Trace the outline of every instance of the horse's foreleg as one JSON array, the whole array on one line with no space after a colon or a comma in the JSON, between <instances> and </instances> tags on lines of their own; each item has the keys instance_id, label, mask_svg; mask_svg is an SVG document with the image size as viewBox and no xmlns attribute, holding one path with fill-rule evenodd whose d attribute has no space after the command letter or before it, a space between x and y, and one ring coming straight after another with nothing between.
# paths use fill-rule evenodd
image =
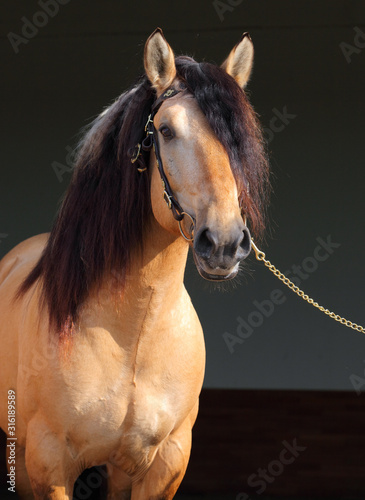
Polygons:
<instances>
[{"instance_id":1,"label":"horse's foreleg","mask_svg":"<svg viewBox=\"0 0 365 500\"><path fill-rule=\"evenodd\" d=\"M144 500L148 499L159 500L169 500L173 498L184 476L188 463L191 447L191 435L192 423L189 417L180 428L172 434L162 443L150 468L141 482L133 484L131 500Z\"/></svg>"},{"instance_id":2,"label":"horse's foreleg","mask_svg":"<svg viewBox=\"0 0 365 500\"><path fill-rule=\"evenodd\" d=\"M107 475L108 473L107 482L107 490L108 494L107 496L107 500L131 500L131 480L129 476L118 467L118 464L107 464Z\"/></svg>"},{"instance_id":3,"label":"horse's foreleg","mask_svg":"<svg viewBox=\"0 0 365 500\"><path fill-rule=\"evenodd\" d=\"M44 421L40 418L34 418L28 425L27 433L25 457L26 468L28 473L35 500L72 500L74 483L78 475L75 467L70 457L64 440L60 439L56 434L52 432Z\"/></svg>"}]
</instances>

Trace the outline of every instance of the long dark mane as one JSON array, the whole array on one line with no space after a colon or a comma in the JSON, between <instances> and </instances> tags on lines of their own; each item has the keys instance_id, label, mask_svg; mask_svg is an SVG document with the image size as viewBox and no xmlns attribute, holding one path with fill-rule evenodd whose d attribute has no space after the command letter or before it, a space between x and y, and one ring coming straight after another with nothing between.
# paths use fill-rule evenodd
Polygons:
<instances>
[{"instance_id":1,"label":"long dark mane","mask_svg":"<svg viewBox=\"0 0 365 500\"><path fill-rule=\"evenodd\" d=\"M143 251L143 242L152 215L148 175L140 174L130 161L130 151L143 138L144 126L156 95L145 75L138 84L120 96L111 107L94 121L77 148L74 173L42 255L19 289L18 296L26 292L37 280L41 280L43 301L48 307L50 325L60 333L71 326L77 319L78 310L93 287L100 285L106 273L116 270L122 287L134 253ZM257 238L264 230L268 187L268 165L264 150L261 130L254 112L245 94L231 77L218 67L208 63L198 63L189 57L176 57L177 76L194 96L218 138L227 150L237 184L241 204L249 219L252 232ZM148 165L148 155L142 160Z\"/></svg>"}]
</instances>

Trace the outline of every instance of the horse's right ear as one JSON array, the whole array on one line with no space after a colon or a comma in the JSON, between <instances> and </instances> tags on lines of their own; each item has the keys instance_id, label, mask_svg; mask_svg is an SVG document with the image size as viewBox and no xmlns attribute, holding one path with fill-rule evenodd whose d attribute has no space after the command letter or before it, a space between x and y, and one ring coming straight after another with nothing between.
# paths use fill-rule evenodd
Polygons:
<instances>
[{"instance_id":1,"label":"horse's right ear","mask_svg":"<svg viewBox=\"0 0 365 500\"><path fill-rule=\"evenodd\" d=\"M153 86L156 90L158 95L171 85L176 75L175 59L174 54L170 46L166 40L161 29L157 28L149 37L146 43L144 53L144 64L146 75Z\"/></svg>"}]
</instances>

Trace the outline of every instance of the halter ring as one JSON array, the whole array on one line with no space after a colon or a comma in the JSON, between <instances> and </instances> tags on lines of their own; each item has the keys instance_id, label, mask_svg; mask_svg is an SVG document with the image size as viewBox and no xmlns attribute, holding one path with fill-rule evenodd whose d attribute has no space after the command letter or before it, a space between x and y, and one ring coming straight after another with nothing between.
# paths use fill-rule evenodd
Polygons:
<instances>
[{"instance_id":1,"label":"halter ring","mask_svg":"<svg viewBox=\"0 0 365 500\"><path fill-rule=\"evenodd\" d=\"M181 221L178 221L178 223L181 235L183 236L185 240L189 242L193 242L194 240L194 235L195 221L193 217L189 214L185 212L181 212L181 215L185 215L189 217L192 223L193 228L192 231L192 236L190 237L186 236L182 228Z\"/></svg>"}]
</instances>

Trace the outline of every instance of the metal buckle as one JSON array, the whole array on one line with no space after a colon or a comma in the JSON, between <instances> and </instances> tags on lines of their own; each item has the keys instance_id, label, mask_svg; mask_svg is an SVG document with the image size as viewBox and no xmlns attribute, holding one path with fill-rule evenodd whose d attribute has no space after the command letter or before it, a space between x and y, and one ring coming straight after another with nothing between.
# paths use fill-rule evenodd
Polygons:
<instances>
[{"instance_id":1,"label":"metal buckle","mask_svg":"<svg viewBox=\"0 0 365 500\"><path fill-rule=\"evenodd\" d=\"M171 88L169 89L164 93L163 97L167 98L171 96L172 94L176 93L176 90Z\"/></svg>"},{"instance_id":2,"label":"metal buckle","mask_svg":"<svg viewBox=\"0 0 365 500\"><path fill-rule=\"evenodd\" d=\"M153 130L151 131L148 130L148 126L150 122L151 123L153 124L153 120L151 118L151 113L148 117L145 127L145 132L148 134L153 134Z\"/></svg>"},{"instance_id":3,"label":"metal buckle","mask_svg":"<svg viewBox=\"0 0 365 500\"><path fill-rule=\"evenodd\" d=\"M141 149L141 143L138 143L135 147L135 149L137 149L136 153L130 159L132 164L135 163L140 155Z\"/></svg>"},{"instance_id":4,"label":"metal buckle","mask_svg":"<svg viewBox=\"0 0 365 500\"><path fill-rule=\"evenodd\" d=\"M172 196L169 195L165 189L164 190L164 194L163 192L164 199L167 204L169 209L173 208L172 207L172 201L171 203Z\"/></svg>"}]
</instances>

